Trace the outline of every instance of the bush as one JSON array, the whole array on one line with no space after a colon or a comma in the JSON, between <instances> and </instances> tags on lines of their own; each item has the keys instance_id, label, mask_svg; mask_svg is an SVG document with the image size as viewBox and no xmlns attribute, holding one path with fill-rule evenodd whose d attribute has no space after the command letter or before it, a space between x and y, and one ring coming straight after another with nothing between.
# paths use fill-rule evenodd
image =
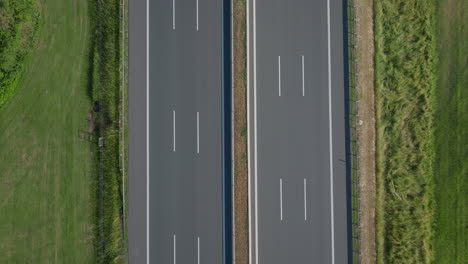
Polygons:
<instances>
[{"instance_id":1,"label":"bush","mask_svg":"<svg viewBox=\"0 0 468 264\"><path fill-rule=\"evenodd\" d=\"M35 0L0 0L0 108L14 93L22 73L27 56L33 48L36 38L40 17L40 10L38 4Z\"/></svg>"}]
</instances>

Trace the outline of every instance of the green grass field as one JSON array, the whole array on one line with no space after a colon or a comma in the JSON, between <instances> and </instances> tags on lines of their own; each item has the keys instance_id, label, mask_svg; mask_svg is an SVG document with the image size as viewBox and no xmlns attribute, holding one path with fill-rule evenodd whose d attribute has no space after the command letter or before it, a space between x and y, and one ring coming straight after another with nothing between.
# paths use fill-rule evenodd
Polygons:
<instances>
[{"instance_id":1,"label":"green grass field","mask_svg":"<svg viewBox=\"0 0 468 264\"><path fill-rule=\"evenodd\" d=\"M37 46L31 55L16 94L5 104L0 113L0 263L80 263L96 263L93 243L94 237L95 193L91 144L79 138L79 131L88 129L86 118L92 104L87 93L87 82L90 28L88 16L88 0L41 0L43 19Z\"/></svg>"},{"instance_id":2,"label":"green grass field","mask_svg":"<svg viewBox=\"0 0 468 264\"><path fill-rule=\"evenodd\" d=\"M403 0L375 0L376 93L377 135L376 157L377 173L377 202L376 215L377 257L378 263L411 263L418 264L431 263L433 259L434 191L433 181L434 151L434 92L436 84L436 57L435 1Z\"/></svg>"},{"instance_id":3,"label":"green grass field","mask_svg":"<svg viewBox=\"0 0 468 264\"><path fill-rule=\"evenodd\" d=\"M436 229L434 242L435 252L435 264L460 264L468 263L468 60L468 28L467 24L468 18L468 1L462 0L445 0L440 2L437 13L438 19L438 33L439 75L437 94L437 101L438 105L435 124L437 128L436 137L435 189L437 207L436 214Z\"/></svg>"}]
</instances>

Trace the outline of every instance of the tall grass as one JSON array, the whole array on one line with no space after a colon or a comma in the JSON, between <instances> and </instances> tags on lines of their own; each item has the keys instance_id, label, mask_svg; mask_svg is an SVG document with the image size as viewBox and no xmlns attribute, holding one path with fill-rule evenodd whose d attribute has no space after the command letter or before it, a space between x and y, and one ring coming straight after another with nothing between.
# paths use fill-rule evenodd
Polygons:
<instances>
[{"instance_id":1,"label":"tall grass","mask_svg":"<svg viewBox=\"0 0 468 264\"><path fill-rule=\"evenodd\" d=\"M96 239L96 252L99 263L126 263L125 243L122 195L121 190L122 180L119 153L119 135L120 123L119 119L120 95L120 36L120 0L93 0L91 7L94 35L90 57L92 65L90 72L89 93L94 103L94 107L97 136L102 139L100 146L96 146L98 152L97 169L97 184Z\"/></svg>"},{"instance_id":2,"label":"tall grass","mask_svg":"<svg viewBox=\"0 0 468 264\"><path fill-rule=\"evenodd\" d=\"M436 77L435 26L435 2L431 0L424 1L414 0L375 0L376 84L377 144L377 245L378 263L430 263L433 258L433 247L432 243L434 219L433 170L434 156L434 90Z\"/></svg>"}]
</instances>

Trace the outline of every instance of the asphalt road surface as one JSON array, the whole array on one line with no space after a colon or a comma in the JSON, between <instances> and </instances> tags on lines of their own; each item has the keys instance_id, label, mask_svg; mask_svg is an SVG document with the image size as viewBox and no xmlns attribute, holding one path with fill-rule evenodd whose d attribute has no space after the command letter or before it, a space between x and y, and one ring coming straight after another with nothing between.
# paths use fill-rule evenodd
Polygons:
<instances>
[{"instance_id":1,"label":"asphalt road surface","mask_svg":"<svg viewBox=\"0 0 468 264\"><path fill-rule=\"evenodd\" d=\"M338 0L248 0L248 73L249 171L250 191L249 195L250 243L250 264L318 263L322 264L349 263L350 259L348 202L346 134L346 101L347 89L345 83L344 24L343 9L346 1Z\"/></svg>"},{"instance_id":2,"label":"asphalt road surface","mask_svg":"<svg viewBox=\"0 0 468 264\"><path fill-rule=\"evenodd\" d=\"M223 92L226 77L223 73L225 63L223 53L223 1L215 0L184 1L178 0L140 1L130 2L130 147L129 220L129 249L130 263L213 264L225 263L227 254L225 248L230 235L226 233L226 210L224 180L226 176L225 151L225 120L224 111L226 96Z\"/></svg>"}]
</instances>

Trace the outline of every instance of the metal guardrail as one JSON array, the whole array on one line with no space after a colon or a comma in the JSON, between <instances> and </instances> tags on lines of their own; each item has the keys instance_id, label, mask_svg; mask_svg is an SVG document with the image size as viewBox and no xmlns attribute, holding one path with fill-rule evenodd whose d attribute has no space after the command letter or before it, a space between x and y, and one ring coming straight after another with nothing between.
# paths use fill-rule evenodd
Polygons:
<instances>
[{"instance_id":1,"label":"metal guardrail","mask_svg":"<svg viewBox=\"0 0 468 264\"><path fill-rule=\"evenodd\" d=\"M128 143L126 140L127 112L128 103L127 105L128 79L127 49L128 33L128 16L128 0L120 0L120 5L119 12L120 18L119 33L121 38L120 41L120 55L121 59L120 66L120 88L119 121L119 152L122 194L122 226L124 246L122 254L127 257L126 261L129 262L128 246L127 241L128 236L127 235L127 188L128 166L126 166L128 157L127 153L128 149Z\"/></svg>"}]
</instances>

